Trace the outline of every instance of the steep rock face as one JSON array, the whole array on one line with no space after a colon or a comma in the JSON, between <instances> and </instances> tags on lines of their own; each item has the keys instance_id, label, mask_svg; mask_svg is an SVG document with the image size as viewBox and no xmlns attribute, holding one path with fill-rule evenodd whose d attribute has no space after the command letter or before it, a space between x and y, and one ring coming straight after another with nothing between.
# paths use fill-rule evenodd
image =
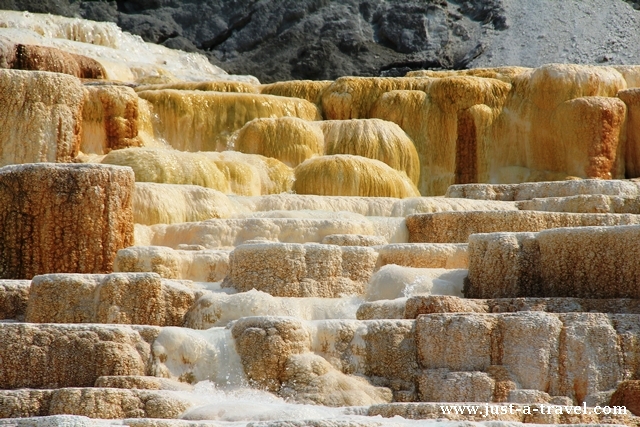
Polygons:
<instances>
[{"instance_id":1,"label":"steep rock face","mask_svg":"<svg viewBox=\"0 0 640 427\"><path fill-rule=\"evenodd\" d=\"M248 291L255 288L275 296L296 297L337 297L347 295L361 295L364 291L364 287L369 279L376 263L377 255L373 249L365 247L343 247L335 245L265 243L259 244L242 244L230 254L229 273L222 286L234 287L240 291Z\"/></svg>"},{"instance_id":2,"label":"steep rock face","mask_svg":"<svg viewBox=\"0 0 640 427\"><path fill-rule=\"evenodd\" d=\"M161 279L159 275L152 273L119 273L106 275L84 275L48 274L35 277L32 281L25 321L36 323L94 323L137 324L167 326L181 326L184 321L184 315L195 300L194 292L187 287L176 282Z\"/></svg>"},{"instance_id":3,"label":"steep rock face","mask_svg":"<svg viewBox=\"0 0 640 427\"><path fill-rule=\"evenodd\" d=\"M584 227L551 229L535 233L504 233L474 234L469 239L469 280L465 296L474 298L524 297L529 296L599 298L639 298L638 285L640 278L636 269L627 267L634 264L637 254L636 241L640 228L636 225L611 227Z\"/></svg>"},{"instance_id":4,"label":"steep rock face","mask_svg":"<svg viewBox=\"0 0 640 427\"><path fill-rule=\"evenodd\" d=\"M126 168L99 165L57 164L38 163L34 164L7 166L0 170L0 277L12 279L29 279L38 274L57 272L74 273L110 273L117 250L133 245L133 227L132 198L134 179L132 171Z\"/></svg>"},{"instance_id":5,"label":"steep rock face","mask_svg":"<svg viewBox=\"0 0 640 427\"><path fill-rule=\"evenodd\" d=\"M46 325L23 323L1 323L0 328L0 356L3 362L0 366L0 389L11 389L29 387L39 388L52 387L91 387L98 377L106 375L146 375L150 353L150 344L159 332L159 328L104 325Z\"/></svg>"},{"instance_id":6,"label":"steep rock face","mask_svg":"<svg viewBox=\"0 0 640 427\"><path fill-rule=\"evenodd\" d=\"M447 212L411 215L407 217L407 226L409 230L409 241L413 243L464 243L470 240L471 235L479 233L518 232L536 232L544 230L565 227L609 226L638 224L640 220L634 215L624 214L596 214L553 212L521 211L508 211L500 212L479 211L475 212Z\"/></svg>"},{"instance_id":7,"label":"steep rock face","mask_svg":"<svg viewBox=\"0 0 640 427\"><path fill-rule=\"evenodd\" d=\"M191 405L187 400L175 395L153 391L116 389L99 386L95 388L67 388L38 390L34 389L4 390L0 391L0 400L2 404L0 414L1 418L24 417L45 417L60 414L72 414L78 416L107 419L152 417L163 418L176 418ZM39 424L34 420L27 421L30 425L95 425L80 421L76 424L72 417L49 419L49 424Z\"/></svg>"},{"instance_id":8,"label":"steep rock face","mask_svg":"<svg viewBox=\"0 0 640 427\"><path fill-rule=\"evenodd\" d=\"M304 1L282 0L264 2L245 0L230 3L208 0L139 2L135 1L109 2L78 1L42 2L19 0L0 2L0 8L27 9L33 12L47 12L69 16L78 15L88 19L115 22L125 30L142 36L145 40L189 51L199 50L208 53L211 59L233 73L240 71L254 75L264 82L293 79L332 79L342 75L379 75L382 71L391 74L428 66L460 69L482 52L481 37L486 27L500 29L507 27L501 0L476 0L464 3L444 0L417 1L377 0Z\"/></svg>"}]
</instances>

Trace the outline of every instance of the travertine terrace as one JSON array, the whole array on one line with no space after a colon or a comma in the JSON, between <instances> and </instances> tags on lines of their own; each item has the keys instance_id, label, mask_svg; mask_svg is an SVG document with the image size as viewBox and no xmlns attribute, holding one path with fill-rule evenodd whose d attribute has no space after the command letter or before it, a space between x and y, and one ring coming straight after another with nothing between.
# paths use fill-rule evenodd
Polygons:
<instances>
[{"instance_id":1,"label":"travertine terrace","mask_svg":"<svg viewBox=\"0 0 640 427\"><path fill-rule=\"evenodd\" d=\"M640 425L640 275L638 268L640 228L640 132L637 115L640 66L623 68L552 64L533 69L517 67L449 72L415 72L403 78L344 77L334 81L261 84L252 76L230 76L199 56L146 44L111 25L67 18L0 11L0 332L0 425L49 426L416 426L447 421L460 426L470 423ZM457 412L463 405L480 405L477 414Z\"/></svg>"}]
</instances>

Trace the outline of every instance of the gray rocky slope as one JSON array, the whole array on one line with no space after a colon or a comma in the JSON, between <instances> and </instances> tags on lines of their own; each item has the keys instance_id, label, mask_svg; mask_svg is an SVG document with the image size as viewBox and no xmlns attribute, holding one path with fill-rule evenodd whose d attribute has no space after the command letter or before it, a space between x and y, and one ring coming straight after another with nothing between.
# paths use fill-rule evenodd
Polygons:
<instances>
[{"instance_id":1,"label":"gray rocky slope","mask_svg":"<svg viewBox=\"0 0 640 427\"><path fill-rule=\"evenodd\" d=\"M232 73L256 75L262 82L293 79L334 79L343 75L402 75L408 70L430 68L460 69L468 67L514 65L535 66L551 62L627 64L640 62L640 12L633 3L620 0L280 0L131 0L105 1L43 0L0 0L0 9L24 10L115 22L125 30L139 35L145 40L188 51L198 51L207 55L213 63Z\"/></svg>"}]
</instances>

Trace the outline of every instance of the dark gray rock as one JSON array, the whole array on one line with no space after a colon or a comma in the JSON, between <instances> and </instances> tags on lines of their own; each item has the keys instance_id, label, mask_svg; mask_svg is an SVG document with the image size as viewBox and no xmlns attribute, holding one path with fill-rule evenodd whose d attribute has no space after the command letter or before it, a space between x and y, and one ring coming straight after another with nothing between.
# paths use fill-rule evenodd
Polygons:
<instances>
[{"instance_id":1,"label":"dark gray rock","mask_svg":"<svg viewBox=\"0 0 640 427\"><path fill-rule=\"evenodd\" d=\"M0 8L47 12L96 20L117 22L124 30L140 35L144 40L188 51L198 51L207 55L212 62L232 73L253 74L264 82L291 79L334 79L343 75L403 75L407 70L427 68L463 68L484 50L481 41L484 30L499 30L507 26L501 0L208 0L132 0L108 1L0 0Z\"/></svg>"}]
</instances>

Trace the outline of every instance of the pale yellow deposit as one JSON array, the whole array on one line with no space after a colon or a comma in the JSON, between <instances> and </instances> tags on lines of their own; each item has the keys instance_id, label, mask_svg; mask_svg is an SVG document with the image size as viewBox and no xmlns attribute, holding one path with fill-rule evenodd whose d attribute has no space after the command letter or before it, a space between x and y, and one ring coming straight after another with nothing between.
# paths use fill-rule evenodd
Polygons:
<instances>
[{"instance_id":1,"label":"pale yellow deposit","mask_svg":"<svg viewBox=\"0 0 640 427\"><path fill-rule=\"evenodd\" d=\"M158 115L159 121L157 125L158 135L174 148L184 151L221 151L226 149L230 135L254 118L292 116L314 121L319 118L318 108L306 100L248 93L238 93L203 91L180 91L173 89L138 91L139 96L152 104L154 114Z\"/></svg>"},{"instance_id":2,"label":"pale yellow deposit","mask_svg":"<svg viewBox=\"0 0 640 427\"><path fill-rule=\"evenodd\" d=\"M331 156L323 156L310 159L301 164L294 170L296 179L292 190L298 194L314 194L330 196L396 197L401 198L419 196L417 189L404 172L399 172L380 161L363 157L350 155L333 155Z\"/></svg>"}]
</instances>

